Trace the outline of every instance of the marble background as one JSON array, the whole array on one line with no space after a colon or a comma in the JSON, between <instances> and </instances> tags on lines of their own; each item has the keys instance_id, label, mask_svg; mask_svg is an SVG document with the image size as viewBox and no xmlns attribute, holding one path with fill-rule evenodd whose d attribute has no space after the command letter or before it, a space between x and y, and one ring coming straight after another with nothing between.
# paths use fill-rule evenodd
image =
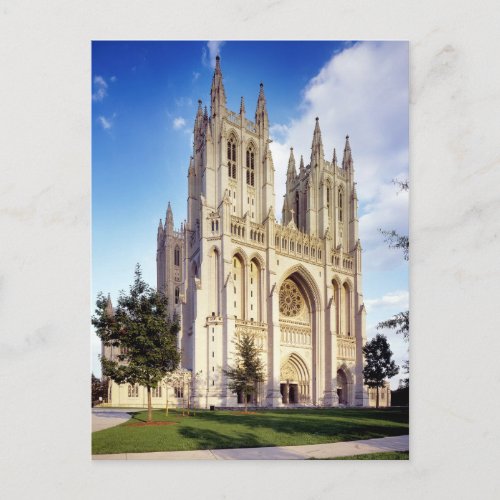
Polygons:
<instances>
[{"instance_id":1,"label":"marble background","mask_svg":"<svg viewBox=\"0 0 500 500\"><path fill-rule=\"evenodd\" d=\"M1 99L0 182L0 469L2 498L132 498L146 494L172 498L263 498L318 499L370 494L370 498L498 498L500 453L499 384L500 331L498 325L500 265L500 14L498 2L367 0L334 1L157 1L56 1L36 2L3 0L0 4L0 91ZM411 41L411 264L412 358L411 462L189 463L90 462L89 336L91 211L90 88L90 40L95 39L401 39Z\"/></svg>"}]
</instances>

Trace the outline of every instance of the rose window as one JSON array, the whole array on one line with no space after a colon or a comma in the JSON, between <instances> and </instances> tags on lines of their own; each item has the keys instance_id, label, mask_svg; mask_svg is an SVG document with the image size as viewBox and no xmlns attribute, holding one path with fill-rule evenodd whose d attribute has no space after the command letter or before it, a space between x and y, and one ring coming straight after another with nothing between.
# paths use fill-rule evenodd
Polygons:
<instances>
[{"instance_id":1,"label":"rose window","mask_svg":"<svg viewBox=\"0 0 500 500\"><path fill-rule=\"evenodd\" d=\"M290 280L286 280L281 287L280 292L279 301L279 305L280 313L286 316L291 317L298 316L301 312L303 307L303 303L302 296L297 286L294 282Z\"/></svg>"}]
</instances>

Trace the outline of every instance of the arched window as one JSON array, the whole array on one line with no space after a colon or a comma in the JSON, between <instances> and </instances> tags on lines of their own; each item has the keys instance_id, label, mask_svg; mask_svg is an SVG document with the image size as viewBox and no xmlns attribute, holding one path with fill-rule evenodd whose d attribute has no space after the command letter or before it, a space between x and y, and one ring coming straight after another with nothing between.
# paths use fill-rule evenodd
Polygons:
<instances>
[{"instance_id":1,"label":"arched window","mask_svg":"<svg viewBox=\"0 0 500 500\"><path fill-rule=\"evenodd\" d=\"M228 171L228 176L231 178L236 179L236 142L233 136L231 136L227 143L227 149Z\"/></svg>"},{"instance_id":2,"label":"arched window","mask_svg":"<svg viewBox=\"0 0 500 500\"><path fill-rule=\"evenodd\" d=\"M246 152L246 169L247 167L246 176L247 184L253 186L255 185L255 155L253 145L250 145Z\"/></svg>"},{"instance_id":3,"label":"arched window","mask_svg":"<svg viewBox=\"0 0 500 500\"><path fill-rule=\"evenodd\" d=\"M174 252L174 265L178 267L180 266L180 250L179 246L176 246Z\"/></svg>"},{"instance_id":4,"label":"arched window","mask_svg":"<svg viewBox=\"0 0 500 500\"><path fill-rule=\"evenodd\" d=\"M339 221L343 221L343 193L341 188L339 188L338 195L338 217Z\"/></svg>"},{"instance_id":5,"label":"arched window","mask_svg":"<svg viewBox=\"0 0 500 500\"><path fill-rule=\"evenodd\" d=\"M326 191L327 197L327 211L329 217L330 215L330 187L327 187L327 193Z\"/></svg>"},{"instance_id":6,"label":"arched window","mask_svg":"<svg viewBox=\"0 0 500 500\"><path fill-rule=\"evenodd\" d=\"M180 292L178 287L176 287L175 290L175 304L179 304L179 300Z\"/></svg>"}]
</instances>

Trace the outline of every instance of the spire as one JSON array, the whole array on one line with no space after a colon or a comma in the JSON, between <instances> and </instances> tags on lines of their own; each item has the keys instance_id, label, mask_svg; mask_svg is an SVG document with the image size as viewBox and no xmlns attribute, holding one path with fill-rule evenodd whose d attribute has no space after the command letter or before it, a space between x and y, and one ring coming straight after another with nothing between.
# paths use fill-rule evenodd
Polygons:
<instances>
[{"instance_id":1,"label":"spire","mask_svg":"<svg viewBox=\"0 0 500 500\"><path fill-rule=\"evenodd\" d=\"M166 215L166 225L168 224L172 226L173 228L173 213L172 211L170 202L168 202L168 205Z\"/></svg>"},{"instance_id":2,"label":"spire","mask_svg":"<svg viewBox=\"0 0 500 500\"><path fill-rule=\"evenodd\" d=\"M290 155L288 165L287 176L287 180L289 179L293 180L296 176L296 169L295 160L293 152L293 147L291 147L290 150Z\"/></svg>"},{"instance_id":3,"label":"spire","mask_svg":"<svg viewBox=\"0 0 500 500\"><path fill-rule=\"evenodd\" d=\"M287 196L284 196L284 198L282 210L282 223L285 224L288 222L288 218L289 208L288 203Z\"/></svg>"},{"instance_id":4,"label":"spire","mask_svg":"<svg viewBox=\"0 0 500 500\"><path fill-rule=\"evenodd\" d=\"M349 135L346 135L346 140L342 164L342 168L346 169L352 167L353 163L352 155L349 140Z\"/></svg>"},{"instance_id":5,"label":"spire","mask_svg":"<svg viewBox=\"0 0 500 500\"><path fill-rule=\"evenodd\" d=\"M303 156L301 154L300 163L299 172L301 176L302 176L305 171Z\"/></svg>"},{"instance_id":6,"label":"spire","mask_svg":"<svg viewBox=\"0 0 500 500\"><path fill-rule=\"evenodd\" d=\"M197 131L198 131L203 128L203 115L202 102L200 98L198 101L198 107L195 120L194 127L194 131L196 137Z\"/></svg>"},{"instance_id":7,"label":"spire","mask_svg":"<svg viewBox=\"0 0 500 500\"><path fill-rule=\"evenodd\" d=\"M255 120L256 124L257 124L263 121L265 126L267 125L268 121L267 109L266 104L266 100L264 92L264 86L262 82L260 84L260 89L257 104Z\"/></svg>"},{"instance_id":8,"label":"spire","mask_svg":"<svg viewBox=\"0 0 500 500\"><path fill-rule=\"evenodd\" d=\"M241 99L240 108L240 114L243 115L245 114L245 107L244 98L242 95Z\"/></svg>"},{"instance_id":9,"label":"spire","mask_svg":"<svg viewBox=\"0 0 500 500\"><path fill-rule=\"evenodd\" d=\"M317 166L319 162L319 158L324 158L324 153L322 141L321 132L319 124L319 119L320 118L316 117L316 122L314 131L313 136L311 158L315 157L317 161L315 163ZM311 167L313 166L313 162L311 162Z\"/></svg>"},{"instance_id":10,"label":"spire","mask_svg":"<svg viewBox=\"0 0 500 500\"><path fill-rule=\"evenodd\" d=\"M334 147L333 153L333 157L332 161L333 167L337 167L338 166L337 161L336 149Z\"/></svg>"},{"instance_id":11,"label":"spire","mask_svg":"<svg viewBox=\"0 0 500 500\"><path fill-rule=\"evenodd\" d=\"M105 314L110 317L114 316L114 312L111 299L109 292L108 295L106 303Z\"/></svg>"},{"instance_id":12,"label":"spire","mask_svg":"<svg viewBox=\"0 0 500 500\"><path fill-rule=\"evenodd\" d=\"M216 57L216 64L212 82L211 91L211 108L212 114L218 113L218 106L226 107L226 100L225 91L223 83L223 79L220 64L220 58L218 54Z\"/></svg>"}]
</instances>

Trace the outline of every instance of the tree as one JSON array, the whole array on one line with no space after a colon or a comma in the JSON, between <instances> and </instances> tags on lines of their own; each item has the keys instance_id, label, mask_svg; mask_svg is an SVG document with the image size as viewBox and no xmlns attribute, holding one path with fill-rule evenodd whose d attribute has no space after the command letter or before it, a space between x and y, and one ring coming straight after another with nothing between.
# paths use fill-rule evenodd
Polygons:
<instances>
[{"instance_id":1,"label":"tree","mask_svg":"<svg viewBox=\"0 0 500 500\"><path fill-rule=\"evenodd\" d=\"M112 311L109 301L100 293L97 299L95 314L91 319L97 334L105 346L112 346L120 349L116 359L101 358L103 375L119 383L139 384L147 388L148 414L148 422L152 422L152 388L157 387L161 380L178 367L180 355L177 345L177 335L179 328L177 318L170 319L167 314L167 300L164 294L153 289L143 281L140 267L138 263L135 270L135 278L128 294L122 291L119 297L116 309Z\"/></svg>"},{"instance_id":2,"label":"tree","mask_svg":"<svg viewBox=\"0 0 500 500\"><path fill-rule=\"evenodd\" d=\"M103 402L106 398L107 394L107 384L103 381L96 377L92 373L91 378L91 390L92 406L97 402L102 401L98 398L102 398Z\"/></svg>"},{"instance_id":3,"label":"tree","mask_svg":"<svg viewBox=\"0 0 500 500\"><path fill-rule=\"evenodd\" d=\"M229 379L228 386L233 392L242 394L244 399L245 409L245 413L247 413L248 396L255 394L257 384L264 381L264 367L260 355L261 350L256 345L253 337L247 334L242 334L238 341L235 342L236 354L236 362L235 366L223 371Z\"/></svg>"},{"instance_id":4,"label":"tree","mask_svg":"<svg viewBox=\"0 0 500 500\"><path fill-rule=\"evenodd\" d=\"M385 329L383 328L395 329L397 334L402 334L405 341L409 343L409 310L395 314L392 318L378 323L377 325L377 329ZM380 231L385 237L384 241L388 244L389 248L401 249L403 252L403 257L407 262L409 259L409 237L406 235L401 235L394 230L388 231L380 229ZM399 187L399 192L409 190L409 181L405 180L401 181L397 180L393 180L393 183ZM409 374L409 361L407 359L403 366L406 374ZM403 380L405 387L409 387L409 379L408 377Z\"/></svg>"},{"instance_id":5,"label":"tree","mask_svg":"<svg viewBox=\"0 0 500 500\"><path fill-rule=\"evenodd\" d=\"M376 407L379 408L379 388L383 386L386 378L391 378L399 373L399 368L392 359L392 352L386 337L382 334L378 334L362 348L365 358L365 365L363 369L363 375L366 384L371 388L377 388Z\"/></svg>"}]
</instances>

